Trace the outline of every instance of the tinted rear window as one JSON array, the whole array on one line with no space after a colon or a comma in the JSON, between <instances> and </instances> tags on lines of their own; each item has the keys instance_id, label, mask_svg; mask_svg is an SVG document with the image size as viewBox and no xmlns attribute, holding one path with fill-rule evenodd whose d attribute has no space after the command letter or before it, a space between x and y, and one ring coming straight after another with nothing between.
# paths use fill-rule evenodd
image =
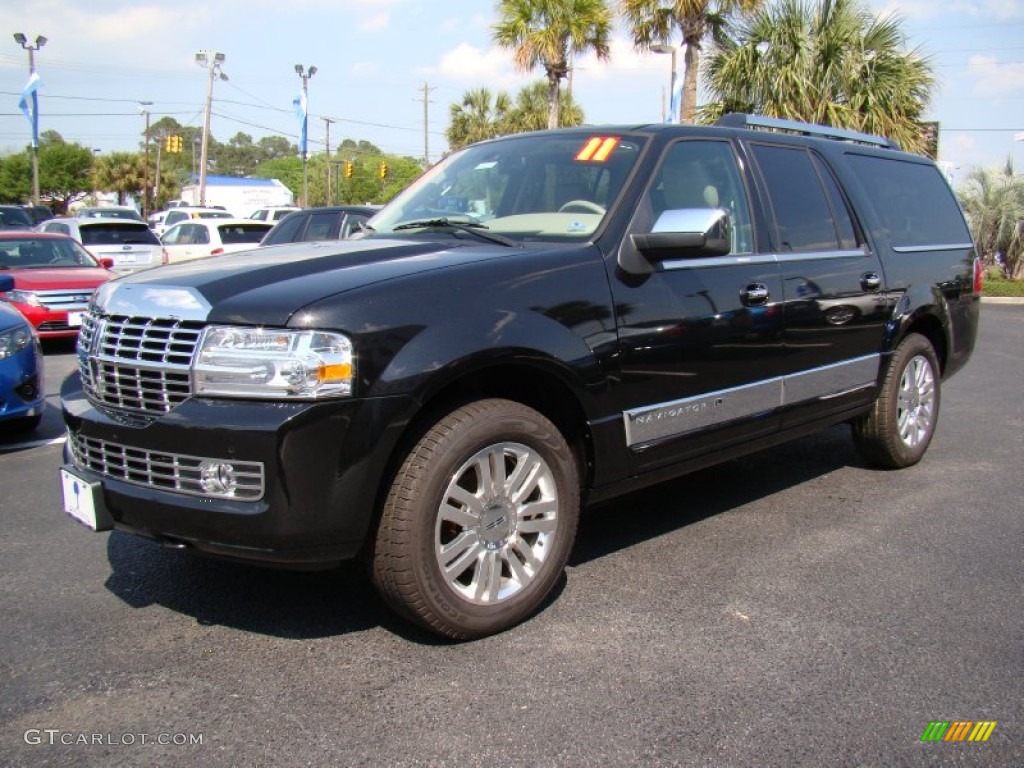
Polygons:
<instances>
[{"instance_id":1,"label":"tinted rear window","mask_svg":"<svg viewBox=\"0 0 1024 768\"><path fill-rule=\"evenodd\" d=\"M23 209L11 207L12 208L0 208L0 228L5 227L14 227L18 228L25 227L29 228L33 226L33 221Z\"/></svg>"},{"instance_id":2,"label":"tinted rear window","mask_svg":"<svg viewBox=\"0 0 1024 768\"><path fill-rule=\"evenodd\" d=\"M850 154L850 165L864 189L887 238L893 247L962 246L971 243L971 236L952 191L937 167L932 165Z\"/></svg>"},{"instance_id":3,"label":"tinted rear window","mask_svg":"<svg viewBox=\"0 0 1024 768\"><path fill-rule=\"evenodd\" d=\"M87 245L137 244L159 245L160 243L156 236L144 222L133 223L127 220L123 223L110 222L101 224L80 226L80 233L82 244Z\"/></svg>"},{"instance_id":4,"label":"tinted rear window","mask_svg":"<svg viewBox=\"0 0 1024 768\"><path fill-rule=\"evenodd\" d=\"M222 225L218 227L223 244L258 244L270 229L268 226L255 224L251 225L244 224L240 225L236 224L234 225Z\"/></svg>"}]
</instances>

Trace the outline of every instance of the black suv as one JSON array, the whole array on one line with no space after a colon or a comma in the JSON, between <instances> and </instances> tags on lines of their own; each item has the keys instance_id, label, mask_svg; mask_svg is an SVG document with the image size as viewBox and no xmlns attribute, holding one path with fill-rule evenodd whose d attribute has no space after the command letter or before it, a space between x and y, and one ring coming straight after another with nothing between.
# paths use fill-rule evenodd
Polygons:
<instances>
[{"instance_id":1,"label":"black suv","mask_svg":"<svg viewBox=\"0 0 1024 768\"><path fill-rule=\"evenodd\" d=\"M378 206L334 206L302 209L289 214L276 223L273 229L268 232L260 243L264 246L299 242L345 239L359 230L361 225L378 212Z\"/></svg>"},{"instance_id":2,"label":"black suv","mask_svg":"<svg viewBox=\"0 0 1024 768\"><path fill-rule=\"evenodd\" d=\"M921 460L937 426L941 381L966 365L978 325L980 270L968 228L947 180L930 160L901 152L878 136L733 114L715 126L588 127L505 137L456 151L397 197L355 239L289 245L146 272L100 286L80 332L78 374L65 381L61 395L69 436L62 476L65 510L98 531L115 527L181 548L250 561L311 567L365 555L380 593L402 614L446 636L469 639L507 628L535 611L561 575L573 544L581 507L842 422L851 423L854 440L869 463L902 468Z\"/></svg>"}]
</instances>

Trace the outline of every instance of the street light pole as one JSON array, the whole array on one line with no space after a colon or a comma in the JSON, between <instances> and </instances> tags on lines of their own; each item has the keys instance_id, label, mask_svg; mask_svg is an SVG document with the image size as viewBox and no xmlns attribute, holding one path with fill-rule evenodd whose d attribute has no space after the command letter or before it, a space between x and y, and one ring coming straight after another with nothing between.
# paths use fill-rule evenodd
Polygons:
<instances>
[{"instance_id":1,"label":"street light pole","mask_svg":"<svg viewBox=\"0 0 1024 768\"><path fill-rule=\"evenodd\" d=\"M143 208L143 218L147 217L151 208L150 183L149 177L150 159L150 112L147 107L152 106L153 102L149 101L139 101L140 109L145 117L145 152L144 171Z\"/></svg>"},{"instance_id":2,"label":"street light pole","mask_svg":"<svg viewBox=\"0 0 1024 768\"><path fill-rule=\"evenodd\" d=\"M677 99L677 47L665 44L655 44L650 46L651 51L657 53L671 53L671 67L669 101L669 108L664 121L670 123L679 121L679 111L681 107L681 99Z\"/></svg>"},{"instance_id":3,"label":"street light pole","mask_svg":"<svg viewBox=\"0 0 1024 768\"><path fill-rule=\"evenodd\" d=\"M301 109L302 124L301 129L300 152L302 160L303 180L301 203L303 207L308 207L308 171L307 164L308 154L307 150L308 122L308 81L317 71L316 66L310 66L308 70L304 70L303 65L297 64L293 67L302 80Z\"/></svg>"},{"instance_id":4,"label":"street light pole","mask_svg":"<svg viewBox=\"0 0 1024 768\"><path fill-rule=\"evenodd\" d=\"M24 49L28 51L29 61L29 87L31 87L32 155L32 205L40 205L40 199L38 140L38 98L35 81L36 70L35 68L34 53L46 44L47 38L39 34L33 43L28 43L26 36L20 32L13 35L16 42Z\"/></svg>"},{"instance_id":5,"label":"street light pole","mask_svg":"<svg viewBox=\"0 0 1024 768\"><path fill-rule=\"evenodd\" d=\"M213 55L209 58L206 51L201 51L195 55L196 64L209 70L209 79L205 105L204 126L202 135L199 172L200 176L199 205L206 205L206 186L208 151L213 87L216 76L225 81L229 79L221 69L223 63L225 59L225 54L217 52L209 52Z\"/></svg>"}]
</instances>

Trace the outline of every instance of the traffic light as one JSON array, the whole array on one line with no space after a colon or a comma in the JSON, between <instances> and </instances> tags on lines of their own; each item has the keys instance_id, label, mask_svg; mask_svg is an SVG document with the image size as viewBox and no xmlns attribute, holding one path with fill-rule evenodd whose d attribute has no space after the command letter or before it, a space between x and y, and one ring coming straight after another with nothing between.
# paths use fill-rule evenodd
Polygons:
<instances>
[{"instance_id":1,"label":"traffic light","mask_svg":"<svg viewBox=\"0 0 1024 768\"><path fill-rule=\"evenodd\" d=\"M353 177L354 165L352 161L346 161L344 168L344 174L345 178L349 178Z\"/></svg>"},{"instance_id":2,"label":"traffic light","mask_svg":"<svg viewBox=\"0 0 1024 768\"><path fill-rule=\"evenodd\" d=\"M177 153L181 153L182 151L183 140L181 136L174 136L174 151Z\"/></svg>"},{"instance_id":3,"label":"traffic light","mask_svg":"<svg viewBox=\"0 0 1024 768\"><path fill-rule=\"evenodd\" d=\"M378 173L379 176L382 180L387 178L388 172L388 168L387 163L381 162L379 166Z\"/></svg>"},{"instance_id":4,"label":"traffic light","mask_svg":"<svg viewBox=\"0 0 1024 768\"><path fill-rule=\"evenodd\" d=\"M169 153L174 151L173 148L174 144L173 142L174 136L166 136L165 139L165 151L169 152Z\"/></svg>"}]
</instances>

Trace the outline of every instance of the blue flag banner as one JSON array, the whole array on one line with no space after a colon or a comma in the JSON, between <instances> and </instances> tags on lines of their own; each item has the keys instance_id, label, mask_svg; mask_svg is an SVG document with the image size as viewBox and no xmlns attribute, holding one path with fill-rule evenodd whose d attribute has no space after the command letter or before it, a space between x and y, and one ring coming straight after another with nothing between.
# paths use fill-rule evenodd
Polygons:
<instances>
[{"instance_id":1,"label":"blue flag banner","mask_svg":"<svg viewBox=\"0 0 1024 768\"><path fill-rule=\"evenodd\" d=\"M305 158L307 153L307 102L305 92L300 92L293 101L295 113L300 123L300 133L299 152L301 157Z\"/></svg>"},{"instance_id":2,"label":"blue flag banner","mask_svg":"<svg viewBox=\"0 0 1024 768\"><path fill-rule=\"evenodd\" d=\"M19 102L19 107L32 127L32 148L38 148L38 102L37 91L42 85L40 76L35 72L32 72L27 83L23 88ZM28 101L31 100L31 107Z\"/></svg>"}]
</instances>

